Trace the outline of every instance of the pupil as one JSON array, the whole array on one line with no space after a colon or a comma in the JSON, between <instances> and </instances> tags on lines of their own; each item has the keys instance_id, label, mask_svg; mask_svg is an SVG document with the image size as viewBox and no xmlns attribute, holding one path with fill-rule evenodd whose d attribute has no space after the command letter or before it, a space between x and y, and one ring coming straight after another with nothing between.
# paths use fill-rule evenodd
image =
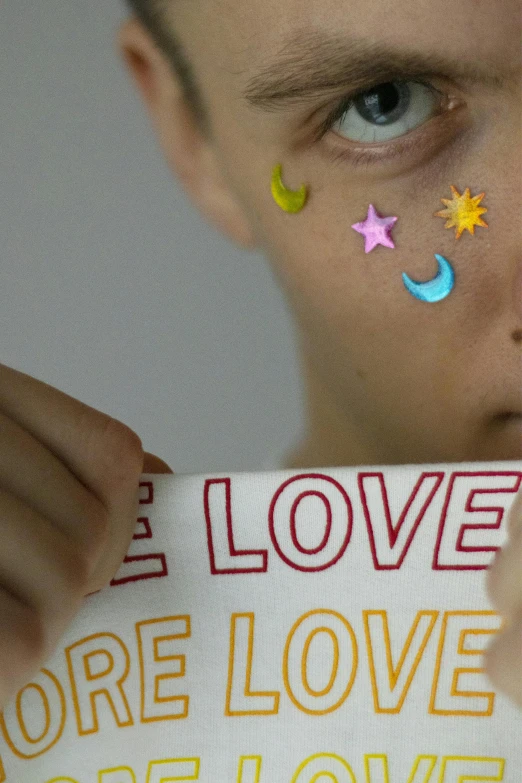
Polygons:
<instances>
[{"instance_id":1,"label":"pupil","mask_svg":"<svg viewBox=\"0 0 522 783\"><path fill-rule=\"evenodd\" d=\"M399 102L399 95L398 91L394 85L388 84L377 88L380 112L385 114L394 110L397 106Z\"/></svg>"},{"instance_id":2,"label":"pupil","mask_svg":"<svg viewBox=\"0 0 522 783\"><path fill-rule=\"evenodd\" d=\"M380 125L386 125L391 124L401 118L408 107L410 102L410 94L407 86L403 83L392 83L390 82L373 88L360 96L354 101L356 107L361 116L369 122Z\"/></svg>"}]
</instances>

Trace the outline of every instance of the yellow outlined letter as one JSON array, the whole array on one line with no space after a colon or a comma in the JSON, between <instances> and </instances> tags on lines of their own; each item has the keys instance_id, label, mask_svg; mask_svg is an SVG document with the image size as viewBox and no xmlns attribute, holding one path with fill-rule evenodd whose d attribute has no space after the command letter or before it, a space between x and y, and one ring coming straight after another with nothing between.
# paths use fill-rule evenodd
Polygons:
<instances>
[{"instance_id":1,"label":"yellow outlined letter","mask_svg":"<svg viewBox=\"0 0 522 783\"><path fill-rule=\"evenodd\" d=\"M199 779L200 758L183 758L150 762L147 772L146 783L169 783L172 781L190 781Z\"/></svg>"},{"instance_id":2,"label":"yellow outlined letter","mask_svg":"<svg viewBox=\"0 0 522 783\"><path fill-rule=\"evenodd\" d=\"M185 655L159 655L159 643L165 643L177 639L185 639L191 636L190 615L184 615L147 620L136 623L140 669L141 693L141 719L143 723L172 719L187 718L189 709L189 695L177 695L159 696L159 686L162 680L169 680L185 677ZM170 664L161 662L176 662L175 668ZM154 673L160 669L160 674Z\"/></svg>"},{"instance_id":3,"label":"yellow outlined letter","mask_svg":"<svg viewBox=\"0 0 522 783\"><path fill-rule=\"evenodd\" d=\"M278 713L280 692L257 692L251 690L251 681L254 643L254 632L255 618L254 613L234 613L231 617L229 659L229 667L225 714L227 716L256 715L270 715Z\"/></svg>"},{"instance_id":4,"label":"yellow outlined letter","mask_svg":"<svg viewBox=\"0 0 522 783\"><path fill-rule=\"evenodd\" d=\"M477 690L477 680L470 680L470 676L484 673L485 669L480 667L472 668L456 667L455 657L459 656L482 656L486 650L484 646L466 645L466 637L484 635L490 636L498 631L501 619L497 611L450 611L444 612L431 695L428 711L431 714L446 715L465 715L488 716L492 715L495 696L495 692ZM476 706L478 698L485 702L482 710ZM464 689L458 687L461 676L465 682ZM444 706L436 707L434 702L438 699Z\"/></svg>"},{"instance_id":5,"label":"yellow outlined letter","mask_svg":"<svg viewBox=\"0 0 522 783\"><path fill-rule=\"evenodd\" d=\"M134 772L130 767L121 767L108 769L99 771L98 776L98 783L136 783L136 777ZM124 778L121 773L126 773Z\"/></svg>"},{"instance_id":6,"label":"yellow outlined letter","mask_svg":"<svg viewBox=\"0 0 522 783\"><path fill-rule=\"evenodd\" d=\"M341 706L349 695L355 678L358 664L358 654L357 641L352 627L343 616L333 610L319 609L307 613L297 620L291 630L286 643L283 664L283 678L288 695L298 709L312 715L321 715L333 712ZM321 634L328 638L332 652L325 663L324 650L310 661L310 648L314 639ZM326 668L330 671L329 682L320 689L313 689L310 684L310 671L323 673Z\"/></svg>"},{"instance_id":7,"label":"yellow outlined letter","mask_svg":"<svg viewBox=\"0 0 522 783\"><path fill-rule=\"evenodd\" d=\"M83 735L95 733L99 730L96 697L105 696L114 716L116 725L120 727L134 725L132 714L122 685L127 678L130 670L130 655L123 641L113 633L97 633L82 639L65 649L79 734ZM91 659L104 657L105 668L91 667Z\"/></svg>"},{"instance_id":8,"label":"yellow outlined letter","mask_svg":"<svg viewBox=\"0 0 522 783\"><path fill-rule=\"evenodd\" d=\"M291 783L313 783L326 777L330 779L332 783L357 783L356 778L349 764L343 759L335 754L324 753L314 755L303 761L293 776Z\"/></svg>"},{"instance_id":9,"label":"yellow outlined letter","mask_svg":"<svg viewBox=\"0 0 522 783\"><path fill-rule=\"evenodd\" d=\"M7 744L15 756L22 759L33 759L43 755L56 745L63 733L66 720L66 704L65 695L61 684L54 674L44 667L39 673L39 677L43 682L29 682L19 691L14 699L0 713L0 735L4 736ZM42 704L45 717L45 725L39 736L35 736L31 730L34 726L26 724L26 717L34 717L34 712L24 715L23 695L30 688L37 692ZM0 781L6 781L5 772L0 758Z\"/></svg>"},{"instance_id":10,"label":"yellow outlined letter","mask_svg":"<svg viewBox=\"0 0 522 783\"><path fill-rule=\"evenodd\" d=\"M240 758L237 783L260 783L260 778L262 762L262 756L241 756Z\"/></svg>"}]
</instances>

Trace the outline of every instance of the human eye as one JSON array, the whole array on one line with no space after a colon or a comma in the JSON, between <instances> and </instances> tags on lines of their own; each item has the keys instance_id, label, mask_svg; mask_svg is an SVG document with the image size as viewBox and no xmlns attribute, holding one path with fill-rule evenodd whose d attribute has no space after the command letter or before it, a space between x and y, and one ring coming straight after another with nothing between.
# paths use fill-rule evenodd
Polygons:
<instances>
[{"instance_id":1,"label":"human eye","mask_svg":"<svg viewBox=\"0 0 522 783\"><path fill-rule=\"evenodd\" d=\"M321 125L316 137L317 142L330 132L349 143L344 148L333 152L336 158L351 158L353 162L374 162L389 157L396 157L412 146L417 131L439 115L443 115L460 105L458 101L430 84L414 80L396 80L378 84L344 97L333 109Z\"/></svg>"}]
</instances>

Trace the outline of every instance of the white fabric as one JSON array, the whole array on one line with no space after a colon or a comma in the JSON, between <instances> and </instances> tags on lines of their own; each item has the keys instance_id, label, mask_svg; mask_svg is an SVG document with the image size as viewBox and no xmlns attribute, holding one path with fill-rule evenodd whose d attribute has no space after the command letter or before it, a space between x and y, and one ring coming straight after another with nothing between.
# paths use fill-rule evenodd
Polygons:
<instances>
[{"instance_id":1,"label":"white fabric","mask_svg":"<svg viewBox=\"0 0 522 783\"><path fill-rule=\"evenodd\" d=\"M522 779L522 713L488 681L481 667L482 655L503 620L490 606L485 589L486 569L507 538L506 518L517 491L522 491L522 462L344 468L203 475L143 475L136 537L111 586L88 598L56 653L0 717L0 780L9 783L162 783L193 780L209 783L459 783L474 780L519 783Z\"/></svg>"}]
</instances>

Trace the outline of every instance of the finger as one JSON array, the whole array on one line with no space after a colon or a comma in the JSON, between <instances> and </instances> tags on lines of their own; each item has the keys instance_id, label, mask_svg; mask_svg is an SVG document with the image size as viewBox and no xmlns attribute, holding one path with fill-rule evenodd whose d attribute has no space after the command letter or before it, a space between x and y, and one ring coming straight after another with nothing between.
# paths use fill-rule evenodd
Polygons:
<instances>
[{"instance_id":1,"label":"finger","mask_svg":"<svg viewBox=\"0 0 522 783\"><path fill-rule=\"evenodd\" d=\"M2 544L0 548L0 592L9 594L22 604L28 606L41 621L46 634L51 635L44 639L45 649L49 649L81 604L91 569L77 545L50 521L39 514L16 497L0 488L0 508ZM1 634L0 645L5 646L5 640ZM2 634L6 627L2 621Z\"/></svg>"},{"instance_id":2,"label":"finger","mask_svg":"<svg viewBox=\"0 0 522 783\"><path fill-rule=\"evenodd\" d=\"M518 613L516 621L508 629L497 636L484 655L485 669L487 675L495 686L513 701L517 706L522 708L522 613Z\"/></svg>"},{"instance_id":3,"label":"finger","mask_svg":"<svg viewBox=\"0 0 522 783\"><path fill-rule=\"evenodd\" d=\"M119 480L127 481L129 472L129 462L143 466L143 452L140 437L124 424L43 382L12 368L0 364L0 410L30 433L72 471L79 480L103 502L110 501L114 485Z\"/></svg>"},{"instance_id":4,"label":"finger","mask_svg":"<svg viewBox=\"0 0 522 783\"><path fill-rule=\"evenodd\" d=\"M93 571L105 544L108 526L106 508L68 469L55 455L15 422L0 412L0 488L13 495L44 517L52 521L55 526L74 541Z\"/></svg>"},{"instance_id":5,"label":"finger","mask_svg":"<svg viewBox=\"0 0 522 783\"><path fill-rule=\"evenodd\" d=\"M21 602L6 590L0 588L0 626L2 630L0 637L0 711L13 695L26 684L27 678L37 671L43 659L44 640L42 623L29 606Z\"/></svg>"},{"instance_id":6,"label":"finger","mask_svg":"<svg viewBox=\"0 0 522 783\"><path fill-rule=\"evenodd\" d=\"M167 474L165 473L173 474L173 472L169 466L160 458L150 453L145 452L143 465L142 469L142 473L161 474Z\"/></svg>"},{"instance_id":7,"label":"finger","mask_svg":"<svg viewBox=\"0 0 522 783\"><path fill-rule=\"evenodd\" d=\"M497 552L495 559L490 566L486 574L486 588L490 601L497 610L510 617L522 607L522 524L518 524L521 494L519 494L511 508L509 518L510 536L503 548Z\"/></svg>"},{"instance_id":8,"label":"finger","mask_svg":"<svg viewBox=\"0 0 522 783\"><path fill-rule=\"evenodd\" d=\"M108 584L120 566L134 534L138 510L139 478L143 464L143 450L140 438L126 425L94 409L41 381L4 365L0 365L0 410L18 424L55 455L88 490L93 492L108 511L108 528L106 540L111 544L103 549L90 587L91 591L101 589Z\"/></svg>"},{"instance_id":9,"label":"finger","mask_svg":"<svg viewBox=\"0 0 522 783\"><path fill-rule=\"evenodd\" d=\"M522 488L516 495L513 503L509 511L507 525L509 535L514 535L516 531L522 527Z\"/></svg>"}]
</instances>

